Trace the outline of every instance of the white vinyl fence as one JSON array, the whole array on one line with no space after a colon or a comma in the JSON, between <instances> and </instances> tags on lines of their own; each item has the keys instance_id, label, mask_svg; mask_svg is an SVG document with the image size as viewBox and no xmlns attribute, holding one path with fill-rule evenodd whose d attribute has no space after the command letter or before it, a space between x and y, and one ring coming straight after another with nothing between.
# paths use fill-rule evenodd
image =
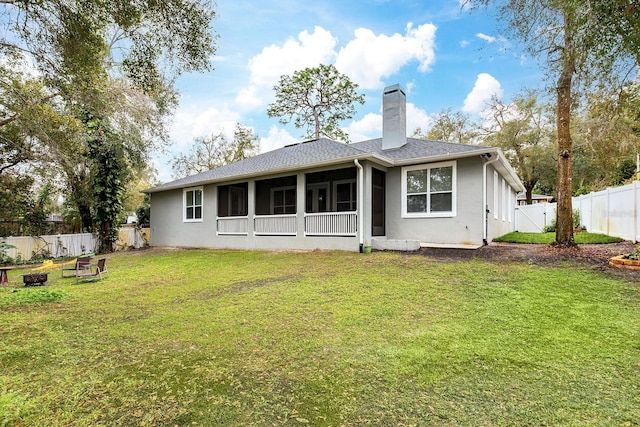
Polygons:
<instances>
[{"instance_id":1,"label":"white vinyl fence","mask_svg":"<svg viewBox=\"0 0 640 427\"><path fill-rule=\"evenodd\" d=\"M25 236L21 237L8 237L0 240L4 240L6 244L15 246L7 250L7 255L18 262L23 261L27 261L33 258L45 258L74 257L84 254L96 251L98 242L94 235L90 233L83 233L79 234L69 234L53 235L34 237ZM120 250L132 247L137 248L148 245L149 240L148 229L138 230L133 227L124 227L119 230L119 238L115 246L115 250Z\"/></svg>"},{"instance_id":2,"label":"white vinyl fence","mask_svg":"<svg viewBox=\"0 0 640 427\"><path fill-rule=\"evenodd\" d=\"M580 212L581 224L585 226L588 231L596 233L601 233L636 242L640 241L640 182L636 181L631 184L622 187L612 188L572 198L572 208ZM521 206L516 207L516 230L522 232L542 232L545 226L552 224L556 216L556 203L545 203L533 205Z\"/></svg>"}]
</instances>

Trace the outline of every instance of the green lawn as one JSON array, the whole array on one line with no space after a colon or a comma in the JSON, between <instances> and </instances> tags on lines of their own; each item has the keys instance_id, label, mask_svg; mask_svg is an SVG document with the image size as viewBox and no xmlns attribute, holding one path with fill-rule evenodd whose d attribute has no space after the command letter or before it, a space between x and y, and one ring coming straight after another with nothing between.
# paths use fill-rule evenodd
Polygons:
<instances>
[{"instance_id":1,"label":"green lawn","mask_svg":"<svg viewBox=\"0 0 640 427\"><path fill-rule=\"evenodd\" d=\"M640 297L638 284L607 277L602 272L568 264L556 268L520 263L475 261L447 262L416 255L377 252L370 255L328 252L293 253L154 249L108 256L109 278L101 282L79 284L52 273L49 287L36 289L0 288L0 425L51 426L189 426L311 425L322 426L455 426L635 426L640 419ZM17 287L21 271L12 270L9 277Z\"/></svg>"},{"instance_id":2,"label":"green lawn","mask_svg":"<svg viewBox=\"0 0 640 427\"><path fill-rule=\"evenodd\" d=\"M500 242L534 244L552 244L555 240L556 236L555 232L539 233L517 232L513 232L494 239L495 242ZM574 239L576 244L597 244L618 243L624 241L624 239L603 234L584 232L574 233Z\"/></svg>"}]
</instances>

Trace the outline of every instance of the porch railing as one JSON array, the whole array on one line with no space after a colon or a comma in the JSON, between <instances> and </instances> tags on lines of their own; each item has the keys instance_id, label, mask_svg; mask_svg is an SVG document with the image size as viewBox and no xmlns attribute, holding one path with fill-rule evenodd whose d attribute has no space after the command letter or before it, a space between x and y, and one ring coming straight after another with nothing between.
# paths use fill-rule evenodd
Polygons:
<instances>
[{"instance_id":1,"label":"porch railing","mask_svg":"<svg viewBox=\"0 0 640 427\"><path fill-rule=\"evenodd\" d=\"M323 213L305 213L305 235L314 236L357 236L357 212L325 212Z\"/></svg>"},{"instance_id":2,"label":"porch railing","mask_svg":"<svg viewBox=\"0 0 640 427\"><path fill-rule=\"evenodd\" d=\"M297 216L294 214L289 214L285 215L263 215L254 217L254 235L268 235L291 236L295 236L297 233Z\"/></svg>"},{"instance_id":3,"label":"porch railing","mask_svg":"<svg viewBox=\"0 0 640 427\"><path fill-rule=\"evenodd\" d=\"M244 216L245 217L217 217L217 234L222 235L248 235L248 217Z\"/></svg>"}]
</instances>

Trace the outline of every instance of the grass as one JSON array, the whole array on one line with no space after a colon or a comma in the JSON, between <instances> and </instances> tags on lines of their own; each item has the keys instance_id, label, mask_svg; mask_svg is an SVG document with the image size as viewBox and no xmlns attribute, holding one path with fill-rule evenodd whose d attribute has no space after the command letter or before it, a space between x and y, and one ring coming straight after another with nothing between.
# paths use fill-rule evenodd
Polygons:
<instances>
[{"instance_id":1,"label":"grass","mask_svg":"<svg viewBox=\"0 0 640 427\"><path fill-rule=\"evenodd\" d=\"M380 252L369 255L329 252L292 253L154 249L108 256L109 278L101 282L80 284L50 274L50 286L39 289L0 288L0 425L92 426L97 425L228 425L232 426L295 425L333 426L492 425L638 426L640 404L640 297L638 285L568 264L561 268L502 262L441 262L426 257ZM20 271L13 270L10 277L16 286Z\"/></svg>"},{"instance_id":2,"label":"grass","mask_svg":"<svg viewBox=\"0 0 640 427\"><path fill-rule=\"evenodd\" d=\"M556 237L555 232L539 233L513 232L494 239L494 241L499 242L533 244L550 244L554 242ZM624 239L603 234L584 232L574 233L574 239L576 244L599 244L618 243L623 241Z\"/></svg>"}]
</instances>

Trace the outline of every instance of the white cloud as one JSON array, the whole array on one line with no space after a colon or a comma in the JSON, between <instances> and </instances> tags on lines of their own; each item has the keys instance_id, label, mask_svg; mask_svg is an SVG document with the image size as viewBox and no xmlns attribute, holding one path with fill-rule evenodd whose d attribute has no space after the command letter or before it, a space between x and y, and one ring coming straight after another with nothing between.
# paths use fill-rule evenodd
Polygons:
<instances>
[{"instance_id":1,"label":"white cloud","mask_svg":"<svg viewBox=\"0 0 640 427\"><path fill-rule=\"evenodd\" d=\"M272 86L277 83L280 77L308 67L312 67L333 62L335 58L334 48L337 41L330 32L321 27L316 26L311 34L306 30L299 33L297 40L291 39L287 41L281 46L273 44L264 48L261 53L250 59L249 64L251 84L258 86Z\"/></svg>"},{"instance_id":2,"label":"white cloud","mask_svg":"<svg viewBox=\"0 0 640 427\"><path fill-rule=\"evenodd\" d=\"M482 33L478 33L477 32L476 37L481 39L491 44L495 43L498 39L496 37L487 35Z\"/></svg>"},{"instance_id":3,"label":"white cloud","mask_svg":"<svg viewBox=\"0 0 640 427\"><path fill-rule=\"evenodd\" d=\"M382 136L383 118L381 114L369 113L360 120L351 122L348 127L344 129L349 135L352 142L358 142L374 138L378 138ZM433 120L432 117L423 110L419 108L412 103L407 103L406 107L407 121L407 135L410 135L419 127L423 129L430 127Z\"/></svg>"},{"instance_id":4,"label":"white cloud","mask_svg":"<svg viewBox=\"0 0 640 427\"><path fill-rule=\"evenodd\" d=\"M470 43L468 40L462 40L461 42L460 40L459 46L463 48L467 47Z\"/></svg>"},{"instance_id":5,"label":"white cloud","mask_svg":"<svg viewBox=\"0 0 640 427\"><path fill-rule=\"evenodd\" d=\"M423 110L411 103L407 103L407 134L410 135L418 128L424 130L431 127L433 119L430 115Z\"/></svg>"},{"instance_id":6,"label":"white cloud","mask_svg":"<svg viewBox=\"0 0 640 427\"><path fill-rule=\"evenodd\" d=\"M382 117L380 114L368 113L361 119L352 121L344 130L349 136L351 142L358 142L379 137L382 135Z\"/></svg>"},{"instance_id":7,"label":"white cloud","mask_svg":"<svg viewBox=\"0 0 640 427\"><path fill-rule=\"evenodd\" d=\"M246 87L241 89L235 99L235 101L240 108L244 110L249 110L256 109L262 106L264 103L262 96L258 94L258 88L253 85Z\"/></svg>"},{"instance_id":8,"label":"white cloud","mask_svg":"<svg viewBox=\"0 0 640 427\"><path fill-rule=\"evenodd\" d=\"M462 111L470 113L478 113L484 109L486 101L490 100L492 96L502 97L503 91L499 82L494 77L487 73L482 73L477 76L475 84L471 92L467 96L462 107Z\"/></svg>"},{"instance_id":9,"label":"white cloud","mask_svg":"<svg viewBox=\"0 0 640 427\"><path fill-rule=\"evenodd\" d=\"M236 122L240 122L240 114L227 108L219 109L212 107L201 110L195 107L188 110L180 110L175 114L173 123L170 132L171 139L174 143L170 150L175 152L186 151L195 138L207 136L218 133L222 131L228 136L233 135Z\"/></svg>"},{"instance_id":10,"label":"white cloud","mask_svg":"<svg viewBox=\"0 0 640 427\"><path fill-rule=\"evenodd\" d=\"M269 98L273 96L272 88L279 80L282 75L288 75L308 67L315 67L321 64L328 64L334 62L336 54L334 50L337 41L330 32L319 26L315 26L313 33L303 31L299 33L297 39L289 39L282 45L273 44L262 49L260 53L249 60L248 66L250 73L250 85L240 90L235 100L240 108L246 111L259 108L270 102Z\"/></svg>"},{"instance_id":11,"label":"white cloud","mask_svg":"<svg viewBox=\"0 0 640 427\"><path fill-rule=\"evenodd\" d=\"M298 142L298 140L287 132L286 130L273 125L270 129L267 137L260 138L260 152L262 153L274 150Z\"/></svg>"},{"instance_id":12,"label":"white cloud","mask_svg":"<svg viewBox=\"0 0 640 427\"><path fill-rule=\"evenodd\" d=\"M382 79L390 76L399 71L401 67L413 60L418 60L420 64L418 70L422 72L428 72L435 61L435 35L437 27L430 23L421 25L416 28L409 22L404 36L397 33L390 36L384 34L376 35L371 30L364 28L357 29L354 33L355 38L340 50L335 65L343 73L349 75L351 79L365 89L378 89L384 86Z\"/></svg>"}]
</instances>

